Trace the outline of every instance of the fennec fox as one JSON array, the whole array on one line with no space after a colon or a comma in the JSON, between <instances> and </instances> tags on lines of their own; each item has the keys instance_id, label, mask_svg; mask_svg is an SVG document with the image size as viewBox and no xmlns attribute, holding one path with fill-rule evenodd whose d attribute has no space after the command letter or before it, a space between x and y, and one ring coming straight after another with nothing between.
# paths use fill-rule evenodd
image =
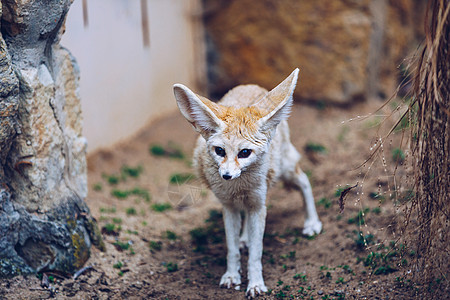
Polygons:
<instances>
[{"instance_id":1,"label":"fennec fox","mask_svg":"<svg viewBox=\"0 0 450 300\"><path fill-rule=\"evenodd\" d=\"M228 252L227 257L227 269L220 282L221 286L240 288L240 247L247 246L249 251L248 266L248 280L247 295L251 297L267 291L263 278L261 261L266 213L266 196L268 187L279 179L301 189L306 203L306 218L303 231L307 236L320 233L322 226L317 214L310 184L307 177L298 166L300 155L290 141L287 119L293 102L292 96L298 78L298 69L296 69L280 84L269 92L256 85L245 85L237 86L226 94L219 103L215 103L194 93L184 85L174 84L174 93L181 113L200 135L194 153L194 165L202 181L211 189L222 204ZM239 238L241 227L241 210L245 211L245 217L242 234Z\"/></svg>"}]
</instances>

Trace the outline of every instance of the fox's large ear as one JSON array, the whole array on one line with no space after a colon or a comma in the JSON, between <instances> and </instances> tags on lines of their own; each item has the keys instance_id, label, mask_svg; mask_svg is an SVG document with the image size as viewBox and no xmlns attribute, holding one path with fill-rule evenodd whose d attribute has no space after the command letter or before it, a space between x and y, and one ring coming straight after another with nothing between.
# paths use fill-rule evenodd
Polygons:
<instances>
[{"instance_id":1,"label":"fox's large ear","mask_svg":"<svg viewBox=\"0 0 450 300\"><path fill-rule=\"evenodd\" d=\"M184 117L189 121L196 131L205 136L217 131L225 126L223 122L216 115L213 110L217 112L220 110L219 106L206 98L198 96L185 86L181 84L175 84L173 87L176 100L179 108Z\"/></svg>"},{"instance_id":2,"label":"fox's large ear","mask_svg":"<svg viewBox=\"0 0 450 300\"><path fill-rule=\"evenodd\" d=\"M286 120L289 116L293 102L293 98L292 96L297 82L299 70L297 67L287 78L272 90L266 95L262 102L264 103L265 109L268 109L269 113L257 121L261 131L267 131L272 129L276 127L281 121Z\"/></svg>"}]
</instances>

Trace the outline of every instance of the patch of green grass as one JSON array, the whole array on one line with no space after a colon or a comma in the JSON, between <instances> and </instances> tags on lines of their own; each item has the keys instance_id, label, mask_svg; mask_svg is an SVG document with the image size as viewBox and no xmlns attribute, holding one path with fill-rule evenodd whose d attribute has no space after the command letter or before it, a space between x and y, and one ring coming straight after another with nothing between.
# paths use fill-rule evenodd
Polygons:
<instances>
[{"instance_id":1,"label":"patch of green grass","mask_svg":"<svg viewBox=\"0 0 450 300\"><path fill-rule=\"evenodd\" d=\"M356 230L352 232L354 232L357 235L355 239L354 239L356 246L359 250L363 250L368 246L374 243L374 237L372 234L368 234L364 235L362 231L357 232Z\"/></svg>"},{"instance_id":2,"label":"patch of green grass","mask_svg":"<svg viewBox=\"0 0 450 300\"><path fill-rule=\"evenodd\" d=\"M195 176L193 174L189 173L174 173L176 174L172 174L169 180L170 183L173 184L183 184L195 179Z\"/></svg>"},{"instance_id":3,"label":"patch of green grass","mask_svg":"<svg viewBox=\"0 0 450 300\"><path fill-rule=\"evenodd\" d=\"M381 213L381 208L380 207L376 207L372 209L371 212L372 212L378 215Z\"/></svg>"},{"instance_id":4,"label":"patch of green grass","mask_svg":"<svg viewBox=\"0 0 450 300\"><path fill-rule=\"evenodd\" d=\"M162 243L159 241L150 241L149 244L149 246L151 250L160 251L162 248Z\"/></svg>"},{"instance_id":5,"label":"patch of green grass","mask_svg":"<svg viewBox=\"0 0 450 300\"><path fill-rule=\"evenodd\" d=\"M169 262L166 265L167 271L170 272L174 272L178 271L178 265L177 263Z\"/></svg>"},{"instance_id":6,"label":"patch of green grass","mask_svg":"<svg viewBox=\"0 0 450 300\"><path fill-rule=\"evenodd\" d=\"M114 189L111 191L111 195L119 199L125 199L130 195L135 195L140 197L146 201L146 202L150 202L151 197L149 192L148 191L148 190L137 187L134 188L130 190L126 190Z\"/></svg>"},{"instance_id":7,"label":"patch of green grass","mask_svg":"<svg viewBox=\"0 0 450 300\"><path fill-rule=\"evenodd\" d=\"M391 261L390 256L383 253L377 252L372 252L368 254L368 255L364 260L364 266L372 268L373 272L372 273L376 275L389 274L394 272L398 270L394 268L393 268L391 264Z\"/></svg>"},{"instance_id":8,"label":"patch of green grass","mask_svg":"<svg viewBox=\"0 0 450 300\"><path fill-rule=\"evenodd\" d=\"M120 180L119 176L114 175L110 175L104 174L102 176L108 183L108 184L112 185L116 185L118 184Z\"/></svg>"},{"instance_id":9,"label":"patch of green grass","mask_svg":"<svg viewBox=\"0 0 450 300\"><path fill-rule=\"evenodd\" d=\"M96 191L101 191L102 189L102 184L100 183L95 183L93 186L93 190Z\"/></svg>"},{"instance_id":10,"label":"patch of green grass","mask_svg":"<svg viewBox=\"0 0 450 300\"><path fill-rule=\"evenodd\" d=\"M128 177L138 178L143 171L143 167L140 165L136 167L132 167L125 165L121 168L122 175L125 177L130 176Z\"/></svg>"},{"instance_id":11,"label":"patch of green grass","mask_svg":"<svg viewBox=\"0 0 450 300\"><path fill-rule=\"evenodd\" d=\"M99 211L102 213L116 213L116 208L114 207L107 208L103 207L100 207Z\"/></svg>"},{"instance_id":12,"label":"patch of green grass","mask_svg":"<svg viewBox=\"0 0 450 300\"><path fill-rule=\"evenodd\" d=\"M115 189L114 188L111 192L111 195L119 199L126 199L130 193L128 192L130 191Z\"/></svg>"},{"instance_id":13,"label":"patch of green grass","mask_svg":"<svg viewBox=\"0 0 450 300\"><path fill-rule=\"evenodd\" d=\"M151 209L156 212L164 212L164 211L172 209L172 205L169 203L155 203L151 205Z\"/></svg>"},{"instance_id":14,"label":"patch of green grass","mask_svg":"<svg viewBox=\"0 0 450 300\"><path fill-rule=\"evenodd\" d=\"M318 201L316 202L317 206L322 206L320 205L325 206L323 207L327 209L330 208L332 206L333 202L328 199L324 197L322 198Z\"/></svg>"},{"instance_id":15,"label":"patch of green grass","mask_svg":"<svg viewBox=\"0 0 450 300\"><path fill-rule=\"evenodd\" d=\"M177 159L184 159L185 157L184 153L182 152L181 147L175 144L176 143L169 142L168 146L166 147L161 146L163 145L155 144L150 146L149 150L152 155L157 156L172 158Z\"/></svg>"},{"instance_id":16,"label":"patch of green grass","mask_svg":"<svg viewBox=\"0 0 450 300\"><path fill-rule=\"evenodd\" d=\"M123 263L120 261L119 261L113 265L113 268L120 269L123 267Z\"/></svg>"},{"instance_id":17,"label":"patch of green grass","mask_svg":"<svg viewBox=\"0 0 450 300\"><path fill-rule=\"evenodd\" d=\"M304 282L308 281L307 280L307 275L303 273L297 273L292 277L295 279L300 279Z\"/></svg>"},{"instance_id":18,"label":"patch of green grass","mask_svg":"<svg viewBox=\"0 0 450 300\"><path fill-rule=\"evenodd\" d=\"M343 277L339 277L337 281L336 279L336 283L338 284L342 284L345 283L345 282Z\"/></svg>"},{"instance_id":19,"label":"patch of green grass","mask_svg":"<svg viewBox=\"0 0 450 300\"><path fill-rule=\"evenodd\" d=\"M130 244L127 242L126 242L117 241L112 244L116 247L117 250L121 251L130 249Z\"/></svg>"},{"instance_id":20,"label":"patch of green grass","mask_svg":"<svg viewBox=\"0 0 450 300\"><path fill-rule=\"evenodd\" d=\"M138 232L135 230L129 230L128 228L127 233L129 234L138 235Z\"/></svg>"},{"instance_id":21,"label":"patch of green grass","mask_svg":"<svg viewBox=\"0 0 450 300\"><path fill-rule=\"evenodd\" d=\"M116 224L121 224L122 223L122 219L117 217L113 218L112 219L113 223Z\"/></svg>"},{"instance_id":22,"label":"patch of green grass","mask_svg":"<svg viewBox=\"0 0 450 300\"><path fill-rule=\"evenodd\" d=\"M159 145L152 145L149 150L151 154L153 154L155 156L163 156L165 155L165 151L163 146Z\"/></svg>"},{"instance_id":23,"label":"patch of green grass","mask_svg":"<svg viewBox=\"0 0 450 300\"><path fill-rule=\"evenodd\" d=\"M342 268L346 273L355 275L354 271L351 269L349 265L340 266L342 267Z\"/></svg>"},{"instance_id":24,"label":"patch of green grass","mask_svg":"<svg viewBox=\"0 0 450 300\"><path fill-rule=\"evenodd\" d=\"M130 207L126 209L126 214L129 216L133 215L137 215L137 212L135 208L134 207Z\"/></svg>"},{"instance_id":25,"label":"patch of green grass","mask_svg":"<svg viewBox=\"0 0 450 300\"><path fill-rule=\"evenodd\" d=\"M405 155L402 149L398 148L396 148L392 150L392 158L395 163L403 163L405 160Z\"/></svg>"},{"instance_id":26,"label":"patch of green grass","mask_svg":"<svg viewBox=\"0 0 450 300\"><path fill-rule=\"evenodd\" d=\"M285 259L295 259L296 253L296 251L291 251L287 254L284 254L280 255L280 258Z\"/></svg>"},{"instance_id":27,"label":"patch of green grass","mask_svg":"<svg viewBox=\"0 0 450 300\"><path fill-rule=\"evenodd\" d=\"M134 195L139 196L145 200L146 202L150 202L151 198L151 196L148 190L142 188L136 187L129 191L129 193Z\"/></svg>"},{"instance_id":28,"label":"patch of green grass","mask_svg":"<svg viewBox=\"0 0 450 300\"><path fill-rule=\"evenodd\" d=\"M173 241L177 239L178 237L173 231L167 230L164 235L168 240L172 240Z\"/></svg>"},{"instance_id":29,"label":"patch of green grass","mask_svg":"<svg viewBox=\"0 0 450 300\"><path fill-rule=\"evenodd\" d=\"M326 147L320 144L311 142L308 142L305 147L305 151L309 152L322 153L326 153L327 151Z\"/></svg>"},{"instance_id":30,"label":"patch of green grass","mask_svg":"<svg viewBox=\"0 0 450 300\"><path fill-rule=\"evenodd\" d=\"M104 234L114 235L118 234L119 230L120 232L120 227L118 227L114 224L110 223L106 223L102 228L102 232L106 233Z\"/></svg>"}]
</instances>

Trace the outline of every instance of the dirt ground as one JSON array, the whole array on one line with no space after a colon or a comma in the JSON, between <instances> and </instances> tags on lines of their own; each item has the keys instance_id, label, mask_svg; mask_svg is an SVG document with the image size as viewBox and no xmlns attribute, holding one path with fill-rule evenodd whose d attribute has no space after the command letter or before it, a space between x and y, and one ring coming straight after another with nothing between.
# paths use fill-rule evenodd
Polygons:
<instances>
[{"instance_id":1,"label":"dirt ground","mask_svg":"<svg viewBox=\"0 0 450 300\"><path fill-rule=\"evenodd\" d=\"M270 290L259 299L403 299L420 298L421 290L409 284L405 277L415 253L407 252L398 240L403 210L402 202L408 199L408 173L402 165L396 167L394 155L401 161L408 159L408 153L397 152L403 135L397 131L387 139L373 161L363 163L369 156L376 140L378 124L396 105L390 104L370 118L362 117L376 110L382 103L376 102L359 104L351 109L296 104L289 120L292 140L303 155L301 166L311 179L318 212L323 224L323 233L312 238L300 235L304 219L302 198L297 191L284 189L280 183L270 190L267 201L268 211L263 258L265 283ZM86 200L102 231L107 251L102 252L93 247L87 270L74 280L48 271L44 276L49 276L50 288L41 287L42 280L35 275L4 280L0 284L0 299L41 299L45 298L72 299L241 299L245 298L247 251L242 251L243 283L240 290L219 288L219 281L226 268L226 248L220 205L211 193L201 187L195 178L187 178L192 172L190 162L196 135L189 125L177 111L170 115L152 123L133 137L109 149L98 151L89 155L89 195ZM357 183L358 187L349 192L343 213L339 213L338 190ZM390 129L394 121L387 120L384 127ZM393 187L395 170L397 190Z\"/></svg>"}]
</instances>

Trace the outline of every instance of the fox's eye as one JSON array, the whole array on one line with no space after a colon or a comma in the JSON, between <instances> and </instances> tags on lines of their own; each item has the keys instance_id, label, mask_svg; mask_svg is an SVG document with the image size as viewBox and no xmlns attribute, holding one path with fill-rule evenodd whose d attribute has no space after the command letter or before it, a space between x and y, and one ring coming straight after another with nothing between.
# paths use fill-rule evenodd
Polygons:
<instances>
[{"instance_id":1,"label":"fox's eye","mask_svg":"<svg viewBox=\"0 0 450 300\"><path fill-rule=\"evenodd\" d=\"M241 150L238 154L238 158L245 158L249 157L252 152L252 150L248 149L245 149Z\"/></svg>"},{"instance_id":2,"label":"fox's eye","mask_svg":"<svg viewBox=\"0 0 450 300\"><path fill-rule=\"evenodd\" d=\"M225 157L226 153L224 149L220 147L215 147L215 153L220 156L223 157Z\"/></svg>"}]
</instances>

